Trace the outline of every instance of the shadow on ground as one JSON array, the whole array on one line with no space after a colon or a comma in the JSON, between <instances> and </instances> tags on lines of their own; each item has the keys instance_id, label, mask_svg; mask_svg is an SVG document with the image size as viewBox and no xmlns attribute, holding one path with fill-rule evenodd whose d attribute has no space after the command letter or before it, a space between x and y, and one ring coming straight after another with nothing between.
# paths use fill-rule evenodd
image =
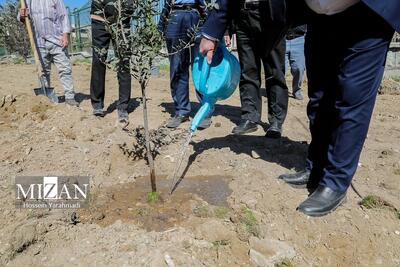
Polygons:
<instances>
[{"instance_id":1,"label":"shadow on ground","mask_svg":"<svg viewBox=\"0 0 400 267\"><path fill-rule=\"evenodd\" d=\"M128 113L132 113L136 108L140 106L141 102L141 98L137 97L139 98L132 98L129 103L127 109ZM106 113L109 114L116 110L118 104L118 100L115 100L114 102L107 107Z\"/></svg>"},{"instance_id":2,"label":"shadow on ground","mask_svg":"<svg viewBox=\"0 0 400 267\"><path fill-rule=\"evenodd\" d=\"M86 100L90 100L90 95L82 93L76 93L75 96L75 100L79 103L81 103Z\"/></svg>"},{"instance_id":3,"label":"shadow on ground","mask_svg":"<svg viewBox=\"0 0 400 267\"><path fill-rule=\"evenodd\" d=\"M238 124L240 120L241 116L241 111L240 107L228 105L215 104L215 110L213 114L213 116L223 116L230 120L232 122L236 124ZM174 103L170 102L165 102L160 104L161 107L164 108L163 112L168 113L172 116L174 116L175 112L175 110ZM192 110L191 114L189 114L193 117L199 109L200 108L200 104L195 102L191 102Z\"/></svg>"},{"instance_id":4,"label":"shadow on ground","mask_svg":"<svg viewBox=\"0 0 400 267\"><path fill-rule=\"evenodd\" d=\"M246 154L252 157L252 152L255 151L260 156L260 160L262 160L277 164L287 169L293 169L297 171L304 169L308 146L306 141L294 141L284 137L280 139L270 139L258 136L243 136L229 135L229 136L207 139L196 143L192 142L194 153L189 158L188 163L181 175L174 189L178 187L179 183L183 180L190 167L197 157L205 151L211 149L217 149L228 148L233 152L237 154Z\"/></svg>"}]
</instances>

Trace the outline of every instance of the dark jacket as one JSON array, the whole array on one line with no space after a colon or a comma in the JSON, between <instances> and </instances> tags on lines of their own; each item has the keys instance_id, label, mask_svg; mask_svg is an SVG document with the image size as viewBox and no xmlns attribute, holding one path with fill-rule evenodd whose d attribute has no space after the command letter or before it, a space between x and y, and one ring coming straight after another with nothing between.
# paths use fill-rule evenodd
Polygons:
<instances>
[{"instance_id":1,"label":"dark jacket","mask_svg":"<svg viewBox=\"0 0 400 267\"><path fill-rule=\"evenodd\" d=\"M374 11L386 20L392 27L395 31L400 32L400 0L361 0Z\"/></svg>"},{"instance_id":2,"label":"dark jacket","mask_svg":"<svg viewBox=\"0 0 400 267\"><path fill-rule=\"evenodd\" d=\"M202 32L206 35L213 38L217 39L221 39L224 35L226 29L229 22L230 16L229 12L231 4L238 0L217 0L218 7L220 8L216 9L210 10L206 20L203 26Z\"/></svg>"},{"instance_id":3,"label":"dark jacket","mask_svg":"<svg viewBox=\"0 0 400 267\"><path fill-rule=\"evenodd\" d=\"M242 8L244 0L216 0L219 6L219 10L212 10L207 18L203 28L203 33L216 39L221 39L225 32L227 25L230 25L231 19L240 16L240 9ZM305 24L306 17L309 11L306 7L304 0L267 0L270 7L270 15L272 20L280 20L289 26L290 25L300 25Z\"/></svg>"}]
</instances>

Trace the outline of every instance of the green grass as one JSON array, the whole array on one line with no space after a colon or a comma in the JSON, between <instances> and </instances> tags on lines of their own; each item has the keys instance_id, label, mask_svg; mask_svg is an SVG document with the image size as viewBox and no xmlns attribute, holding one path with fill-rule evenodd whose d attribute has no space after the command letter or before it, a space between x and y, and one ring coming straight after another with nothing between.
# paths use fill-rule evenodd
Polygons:
<instances>
[{"instance_id":1,"label":"green grass","mask_svg":"<svg viewBox=\"0 0 400 267\"><path fill-rule=\"evenodd\" d=\"M192 211L195 216L202 218L208 218L213 217L224 220L225 219L229 218L229 215L230 209L226 207L220 206L210 206L202 204L197 206Z\"/></svg>"},{"instance_id":2,"label":"green grass","mask_svg":"<svg viewBox=\"0 0 400 267\"><path fill-rule=\"evenodd\" d=\"M275 267L294 267L294 266L293 262L289 259L283 259L282 261L275 264Z\"/></svg>"},{"instance_id":3,"label":"green grass","mask_svg":"<svg viewBox=\"0 0 400 267\"><path fill-rule=\"evenodd\" d=\"M165 65L160 65L159 67L160 71L169 71L170 69L169 65L167 65L163 64Z\"/></svg>"},{"instance_id":4,"label":"green grass","mask_svg":"<svg viewBox=\"0 0 400 267\"><path fill-rule=\"evenodd\" d=\"M245 206L242 210L241 222L245 227L245 228L248 233L253 235L257 237L260 235L259 225L257 219L254 214L253 211L246 207Z\"/></svg>"},{"instance_id":5,"label":"green grass","mask_svg":"<svg viewBox=\"0 0 400 267\"><path fill-rule=\"evenodd\" d=\"M400 82L400 76L396 76L392 77L393 80L397 82Z\"/></svg>"},{"instance_id":6,"label":"green grass","mask_svg":"<svg viewBox=\"0 0 400 267\"><path fill-rule=\"evenodd\" d=\"M78 59L80 60L76 60L72 63L75 65L91 65L92 61L91 59Z\"/></svg>"},{"instance_id":7,"label":"green grass","mask_svg":"<svg viewBox=\"0 0 400 267\"><path fill-rule=\"evenodd\" d=\"M204 218L210 217L210 211L208 206L206 205L199 205L201 206L196 206L193 210L193 212L197 217Z\"/></svg>"},{"instance_id":8,"label":"green grass","mask_svg":"<svg viewBox=\"0 0 400 267\"><path fill-rule=\"evenodd\" d=\"M159 201L160 199L160 194L157 192L149 192L147 196L147 199L149 203L155 203Z\"/></svg>"},{"instance_id":9,"label":"green grass","mask_svg":"<svg viewBox=\"0 0 400 267\"><path fill-rule=\"evenodd\" d=\"M138 209L134 211L134 215L137 217L141 217L149 215L148 214L148 210L144 208L138 208Z\"/></svg>"},{"instance_id":10,"label":"green grass","mask_svg":"<svg viewBox=\"0 0 400 267\"><path fill-rule=\"evenodd\" d=\"M16 65L25 64L27 63L25 59L21 57L15 57L17 58L13 58L12 62L14 63L12 64L18 64Z\"/></svg>"},{"instance_id":11,"label":"green grass","mask_svg":"<svg viewBox=\"0 0 400 267\"><path fill-rule=\"evenodd\" d=\"M230 244L231 243L227 240L220 240L212 242L213 246L216 247L226 246Z\"/></svg>"},{"instance_id":12,"label":"green grass","mask_svg":"<svg viewBox=\"0 0 400 267\"><path fill-rule=\"evenodd\" d=\"M371 209L381 207L383 206L379 197L372 195L370 195L365 197L361 200L360 205L368 209Z\"/></svg>"},{"instance_id":13,"label":"green grass","mask_svg":"<svg viewBox=\"0 0 400 267\"><path fill-rule=\"evenodd\" d=\"M217 255L217 259L219 259L220 255L219 251L222 246L226 246L230 244L231 243L227 240L218 240L220 241L216 241L212 242L213 246L213 247L216 251Z\"/></svg>"},{"instance_id":14,"label":"green grass","mask_svg":"<svg viewBox=\"0 0 400 267\"><path fill-rule=\"evenodd\" d=\"M224 219L228 218L229 213L229 209L225 207L216 207L213 212L215 217L219 219Z\"/></svg>"},{"instance_id":15,"label":"green grass","mask_svg":"<svg viewBox=\"0 0 400 267\"><path fill-rule=\"evenodd\" d=\"M371 195L364 197L360 203L359 204L364 207L368 209L378 209L380 208L389 210L394 212L396 217L399 219L400 219L400 211L392 204L377 196Z\"/></svg>"}]
</instances>

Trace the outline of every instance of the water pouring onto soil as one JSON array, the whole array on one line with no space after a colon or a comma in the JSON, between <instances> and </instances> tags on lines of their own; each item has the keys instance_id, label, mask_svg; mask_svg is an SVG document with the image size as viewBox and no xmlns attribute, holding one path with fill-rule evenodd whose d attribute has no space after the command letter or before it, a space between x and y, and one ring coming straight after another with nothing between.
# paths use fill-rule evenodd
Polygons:
<instances>
[{"instance_id":1,"label":"water pouring onto soil","mask_svg":"<svg viewBox=\"0 0 400 267\"><path fill-rule=\"evenodd\" d=\"M207 58L199 54L199 55L195 57L192 68L192 72L193 84L200 95L202 95L202 105L196 114L191 123L189 134L186 141L183 146L175 170L174 170L170 194L172 194L178 185L179 171L186 156L189 144L195 131L196 131L203 120L212 114L216 101L227 99L233 94L239 83L240 79L240 65L238 59L228 51L224 43L220 42L214 54L212 63L208 65Z\"/></svg>"},{"instance_id":2,"label":"water pouring onto soil","mask_svg":"<svg viewBox=\"0 0 400 267\"><path fill-rule=\"evenodd\" d=\"M175 167L172 178L172 182L171 187L170 194L172 194L176 188L178 184L179 172L181 168L183 162L187 155L187 150L188 152L189 145L193 137L194 131L190 130L186 140L183 145L180 152L178 161Z\"/></svg>"}]
</instances>

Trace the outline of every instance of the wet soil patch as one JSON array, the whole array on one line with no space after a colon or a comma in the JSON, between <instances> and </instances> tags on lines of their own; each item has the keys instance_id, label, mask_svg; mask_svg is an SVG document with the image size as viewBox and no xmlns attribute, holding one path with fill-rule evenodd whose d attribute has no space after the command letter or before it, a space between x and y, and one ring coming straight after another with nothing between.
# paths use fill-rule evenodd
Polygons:
<instances>
[{"instance_id":1,"label":"wet soil patch","mask_svg":"<svg viewBox=\"0 0 400 267\"><path fill-rule=\"evenodd\" d=\"M133 223L142 227L149 231L163 231L175 226L179 225L196 212L196 207L206 202L208 205L218 207L228 207L227 199L232 192L228 184L231 178L219 176L209 176L205 177L197 176L195 177L188 177L183 180L176 191L172 195L170 194L171 180L167 180L166 177L158 177L157 185L160 196L158 201L153 202L149 202L148 195L151 189L149 178L147 177L138 178L135 182L117 185L101 189L93 195L89 209L80 211L79 216L82 223L94 223L104 226L108 226L119 220Z\"/></svg>"}]
</instances>

